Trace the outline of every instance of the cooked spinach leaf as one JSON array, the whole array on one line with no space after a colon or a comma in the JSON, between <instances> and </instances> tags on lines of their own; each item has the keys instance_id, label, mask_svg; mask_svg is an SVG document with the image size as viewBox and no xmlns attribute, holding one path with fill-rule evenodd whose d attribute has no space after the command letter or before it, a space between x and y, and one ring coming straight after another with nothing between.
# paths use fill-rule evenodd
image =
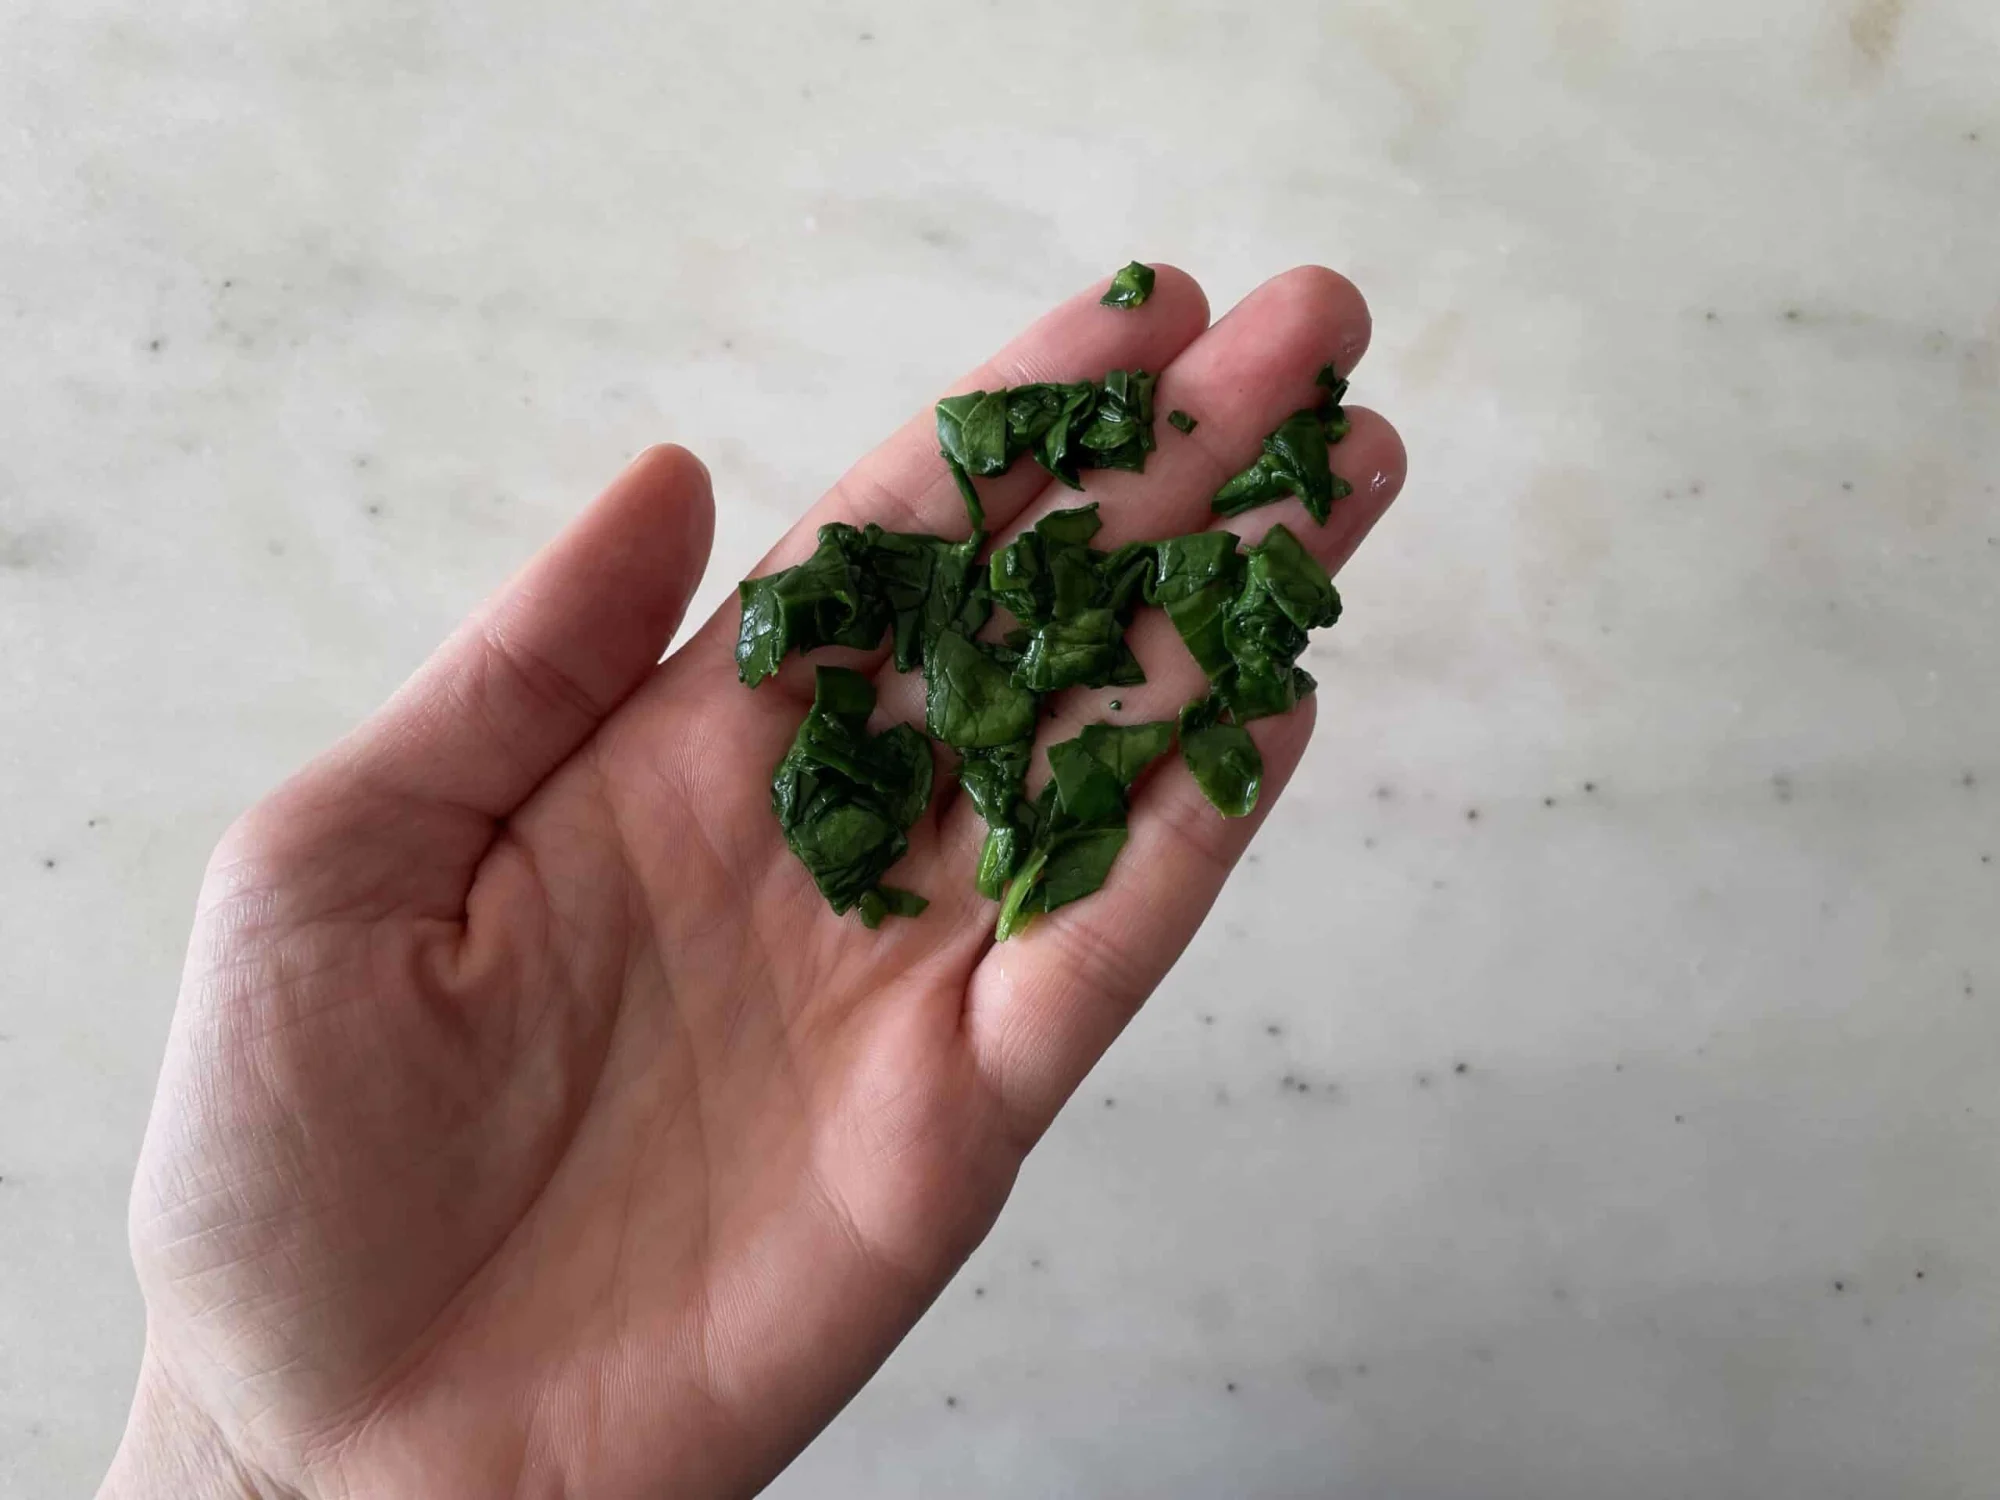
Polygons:
<instances>
[{"instance_id":1,"label":"cooked spinach leaf","mask_svg":"<svg viewBox=\"0 0 2000 1500\"><path fill-rule=\"evenodd\" d=\"M1100 299L1101 305L1124 308L1137 308L1147 300L1155 286L1156 272L1148 266L1133 260L1115 274L1107 290Z\"/></svg>"},{"instance_id":2,"label":"cooked spinach leaf","mask_svg":"<svg viewBox=\"0 0 2000 1500\"><path fill-rule=\"evenodd\" d=\"M1264 439L1262 453L1255 462L1225 483L1212 500L1212 511L1230 517L1295 494L1316 523L1324 526L1334 501L1351 493L1351 485L1331 471L1328 448L1346 436L1350 426L1340 402L1348 386L1329 363L1316 377L1323 393L1317 406L1296 411Z\"/></svg>"},{"instance_id":3,"label":"cooked spinach leaf","mask_svg":"<svg viewBox=\"0 0 2000 1500\"><path fill-rule=\"evenodd\" d=\"M817 550L804 563L765 577L746 580L738 587L742 610L736 654L740 680L753 687L776 671L785 653L833 645L867 648L879 642L892 614L883 594L865 532L843 523L832 523L819 529Z\"/></svg>"},{"instance_id":4,"label":"cooked spinach leaf","mask_svg":"<svg viewBox=\"0 0 2000 1500\"><path fill-rule=\"evenodd\" d=\"M1101 524L1095 504L1054 512L995 554L989 566L988 588L1022 623L1009 642L1021 653L1014 681L1037 693L1073 686L1135 685L1145 679L1123 638L1146 588L1154 566L1152 544L1133 544L1108 554L1087 546Z\"/></svg>"},{"instance_id":5,"label":"cooked spinach leaf","mask_svg":"<svg viewBox=\"0 0 2000 1500\"><path fill-rule=\"evenodd\" d=\"M1259 546L1236 553L1236 538L1225 532L1202 533L1155 544L1160 563L1147 598L1165 608L1212 684L1210 694L1182 712L1181 753L1205 794L1227 816L1243 816L1256 805L1262 762L1243 725L1259 717L1286 712L1314 690L1313 678L1295 664L1313 630L1336 622L1341 602L1328 574L1287 528L1275 524Z\"/></svg>"},{"instance_id":6,"label":"cooked spinach leaf","mask_svg":"<svg viewBox=\"0 0 2000 1500\"><path fill-rule=\"evenodd\" d=\"M1167 420L1171 425L1184 434L1191 434L1198 425L1198 421L1182 409L1175 409L1169 412Z\"/></svg>"},{"instance_id":7,"label":"cooked spinach leaf","mask_svg":"<svg viewBox=\"0 0 2000 1500\"><path fill-rule=\"evenodd\" d=\"M990 618L992 602L977 555L985 540L981 532L955 544L930 535L887 532L873 524L859 530L842 522L821 527L817 551L801 565L741 583L742 616L736 652L740 680L753 687L776 671L784 655L834 645L865 649L879 645L885 630L890 631L897 670L910 671L922 662L924 642L946 629L973 636Z\"/></svg>"},{"instance_id":8,"label":"cooked spinach leaf","mask_svg":"<svg viewBox=\"0 0 2000 1500\"><path fill-rule=\"evenodd\" d=\"M1261 786L1262 758L1245 727L1225 720L1220 700L1212 695L1188 704L1180 714L1179 733L1182 757L1206 798L1226 817L1242 817L1254 810Z\"/></svg>"},{"instance_id":9,"label":"cooked spinach leaf","mask_svg":"<svg viewBox=\"0 0 2000 1500\"><path fill-rule=\"evenodd\" d=\"M865 725L877 697L868 678L846 669L822 667L817 670L814 703L772 779L772 805L787 840L836 914L857 907L871 928L890 913L911 915L922 909L922 898L880 885L880 878L908 848L906 832L927 806L932 788L932 756L927 739L909 725L897 725L879 735L869 735Z\"/></svg>"},{"instance_id":10,"label":"cooked spinach leaf","mask_svg":"<svg viewBox=\"0 0 2000 1500\"><path fill-rule=\"evenodd\" d=\"M1222 639L1230 665L1211 677L1232 718L1239 723L1287 711L1314 688L1312 677L1294 664L1307 645L1309 630L1334 624L1340 616L1340 599L1327 573L1287 528L1275 524L1261 544L1246 551L1244 585L1222 619Z\"/></svg>"},{"instance_id":11,"label":"cooked spinach leaf","mask_svg":"<svg viewBox=\"0 0 2000 1500\"><path fill-rule=\"evenodd\" d=\"M1020 820L1030 840L1003 892L995 936L1002 942L1023 929L1035 917L1100 889L1126 839L1127 793L1141 771L1171 747L1175 731L1172 721L1124 726L1100 724L1087 727L1077 738L1049 747L1050 780Z\"/></svg>"},{"instance_id":12,"label":"cooked spinach leaf","mask_svg":"<svg viewBox=\"0 0 2000 1500\"><path fill-rule=\"evenodd\" d=\"M1166 610L1201 669L1212 679L1228 667L1230 658L1224 639L1224 616L1240 591L1246 565L1237 551L1238 538L1229 532L1213 531L1162 540L1155 544L1156 573L1146 595L1147 601Z\"/></svg>"},{"instance_id":13,"label":"cooked spinach leaf","mask_svg":"<svg viewBox=\"0 0 2000 1500\"><path fill-rule=\"evenodd\" d=\"M1027 833L1023 820L1028 808L1022 797L1032 750L1032 732L1013 743L963 752L958 777L969 799L989 827L976 876L977 889L988 899L998 899L1026 849Z\"/></svg>"},{"instance_id":14,"label":"cooked spinach leaf","mask_svg":"<svg viewBox=\"0 0 2000 1500\"><path fill-rule=\"evenodd\" d=\"M1004 940L1041 914L1100 889L1125 841L1129 789L1142 769L1173 746L1177 724L1095 725L1049 750L1050 780L1034 800L1024 791L1044 695L1069 686L1135 685L1145 679L1124 637L1141 602L1165 609L1211 686L1178 717L1181 753L1205 795L1226 816L1247 816L1258 800L1263 766L1246 724L1290 709L1315 686L1298 664L1310 631L1337 621L1341 603L1328 575L1284 525L1249 550L1219 530L1100 551L1097 505L1055 511L983 563L984 517L974 480L1004 473L1024 453L1072 488L1085 468L1141 469L1153 446L1154 376L1113 370L1101 382L1041 383L946 398L936 410L940 447L967 506L972 533L962 541L835 523L821 528L813 555L798 566L741 584L738 674L752 687L776 671L787 653L832 645L873 649L887 636L898 671L924 668L927 731L959 752L958 779L989 828L975 880L981 893L1002 903L996 930ZM932 764L928 739L906 724L869 736L875 689L861 674L821 667L813 705L773 778L773 805L788 842L836 913L854 909L868 926L925 909L924 897L881 883L931 796ZM1321 524L1346 485L1332 474L1326 449L1345 434L1344 383L1327 366L1319 406L1294 414L1266 439L1260 460L1223 487L1213 507L1230 514L1294 493ZM1002 643L979 639L998 603L1016 620ZM1168 420L1186 433L1196 421L1176 409Z\"/></svg>"},{"instance_id":15,"label":"cooked spinach leaf","mask_svg":"<svg viewBox=\"0 0 2000 1500\"><path fill-rule=\"evenodd\" d=\"M992 749L1032 736L1037 712L1036 695L1016 682L1014 673L995 651L949 628L932 638L925 652L926 726L931 736L959 750Z\"/></svg>"},{"instance_id":16,"label":"cooked spinach leaf","mask_svg":"<svg viewBox=\"0 0 2000 1500\"><path fill-rule=\"evenodd\" d=\"M1000 475L1025 453L1070 488L1081 488L1081 470L1092 468L1143 471L1145 455L1155 449L1153 395L1157 377L1143 371L1112 370L1100 382L1034 383L990 392L977 390L937 402L936 421L940 449L964 498L975 530L984 529L983 511L972 479Z\"/></svg>"}]
</instances>

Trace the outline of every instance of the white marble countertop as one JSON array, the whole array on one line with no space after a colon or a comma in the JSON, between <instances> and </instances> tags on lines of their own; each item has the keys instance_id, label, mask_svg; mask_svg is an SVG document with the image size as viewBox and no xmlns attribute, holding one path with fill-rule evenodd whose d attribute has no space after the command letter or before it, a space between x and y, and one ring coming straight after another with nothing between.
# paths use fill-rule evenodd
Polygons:
<instances>
[{"instance_id":1,"label":"white marble countertop","mask_svg":"<svg viewBox=\"0 0 2000 1500\"><path fill-rule=\"evenodd\" d=\"M87 1493L120 1429L141 1332L123 1213L201 861L228 816L374 704L448 626L644 442L677 438L713 465L722 512L709 604L852 455L1046 304L1134 254L1189 267L1221 306L1289 263L1327 261L1369 292L1377 338L1355 388L1406 432L1414 477L1398 512L1342 580L1350 615L1315 657L1322 727L1301 777L1195 948L1052 1134L992 1239L884 1372L774 1491L802 1496L1961 1497L2000 1489L2000 167L2000 12L1987 0L1163 3L650 7L611 0L355 0L339 7L23 0L0 23L0 1493ZM773 406L797 419L783 448L763 435Z\"/></svg>"}]
</instances>

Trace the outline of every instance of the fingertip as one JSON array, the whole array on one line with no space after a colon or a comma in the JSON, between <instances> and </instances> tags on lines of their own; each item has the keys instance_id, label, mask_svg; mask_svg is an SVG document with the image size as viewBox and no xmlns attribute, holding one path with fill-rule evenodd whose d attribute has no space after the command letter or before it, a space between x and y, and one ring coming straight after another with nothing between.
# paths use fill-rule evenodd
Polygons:
<instances>
[{"instance_id":1,"label":"fingertip","mask_svg":"<svg viewBox=\"0 0 2000 1500\"><path fill-rule=\"evenodd\" d=\"M1154 293L1150 301L1162 300L1179 310L1197 329L1206 327L1210 320L1210 306L1204 289L1191 273L1169 262L1149 263L1156 274Z\"/></svg>"},{"instance_id":2,"label":"fingertip","mask_svg":"<svg viewBox=\"0 0 2000 1500\"><path fill-rule=\"evenodd\" d=\"M1337 459L1344 456L1352 460L1352 470L1343 470L1343 477L1376 508L1386 507L1401 491L1407 479L1408 455L1406 446L1397 428L1378 412L1366 407L1348 407L1349 435L1334 451Z\"/></svg>"},{"instance_id":3,"label":"fingertip","mask_svg":"<svg viewBox=\"0 0 2000 1500\"><path fill-rule=\"evenodd\" d=\"M1365 355L1372 338L1372 316L1364 295L1350 279L1325 265L1310 263L1291 268L1266 282L1266 288L1291 300L1293 315L1312 326L1328 330L1329 340L1326 355L1341 376L1346 376Z\"/></svg>"}]
</instances>

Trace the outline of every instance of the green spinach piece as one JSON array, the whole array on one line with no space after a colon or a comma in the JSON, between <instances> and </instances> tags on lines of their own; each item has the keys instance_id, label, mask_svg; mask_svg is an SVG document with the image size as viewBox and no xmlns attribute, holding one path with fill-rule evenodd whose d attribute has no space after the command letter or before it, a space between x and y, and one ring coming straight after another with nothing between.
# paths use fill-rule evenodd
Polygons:
<instances>
[{"instance_id":1,"label":"green spinach piece","mask_svg":"<svg viewBox=\"0 0 2000 1500\"><path fill-rule=\"evenodd\" d=\"M1156 274L1153 268L1133 260L1115 273L1108 288L1100 300L1100 305L1123 308L1137 308L1147 300L1155 286Z\"/></svg>"},{"instance_id":2,"label":"green spinach piece","mask_svg":"<svg viewBox=\"0 0 2000 1500\"><path fill-rule=\"evenodd\" d=\"M1295 664L1308 643L1308 631L1336 623L1342 607L1329 575L1285 526L1275 524L1260 544L1238 554L1236 538L1227 532L1203 533L1156 543L1158 565L1147 599L1165 608L1211 684L1209 695L1184 709L1180 723L1182 755L1206 796L1226 816L1243 816L1254 808L1261 779L1261 759L1243 726L1257 718L1289 711L1316 687L1311 676Z\"/></svg>"},{"instance_id":3,"label":"green spinach piece","mask_svg":"<svg viewBox=\"0 0 2000 1500\"><path fill-rule=\"evenodd\" d=\"M931 736L959 750L986 750L1008 745L1033 735L1038 704L1034 693L1016 683L1015 674L997 652L950 628L932 637L925 650L926 728Z\"/></svg>"},{"instance_id":4,"label":"green spinach piece","mask_svg":"<svg viewBox=\"0 0 2000 1500\"><path fill-rule=\"evenodd\" d=\"M1070 488L1081 488L1081 471L1090 467L1142 471L1146 455L1155 449L1153 395L1157 377L1144 371L1112 370L1100 382L1034 383L993 391L976 391L946 398L936 404L936 423L940 449L966 504L974 531L984 530L984 513L972 480L1003 474L1024 453Z\"/></svg>"},{"instance_id":5,"label":"green spinach piece","mask_svg":"<svg viewBox=\"0 0 2000 1500\"><path fill-rule=\"evenodd\" d=\"M1331 471L1328 448L1346 436L1350 426L1340 402L1348 386L1329 363L1317 374L1322 394L1317 406L1296 411L1265 438L1260 458L1224 484L1212 501L1213 512L1231 517L1295 494L1316 523L1324 526L1334 501L1351 493L1351 485Z\"/></svg>"},{"instance_id":6,"label":"green spinach piece","mask_svg":"<svg viewBox=\"0 0 2000 1500\"><path fill-rule=\"evenodd\" d=\"M793 568L743 582L738 588L743 610L736 652L740 680L753 687L775 672L786 653L834 645L865 649L879 645L885 630L891 633L896 670L911 671L923 660L925 642L941 632L953 629L969 637L982 628L991 614L992 602L977 555L986 540L980 531L957 544L930 535L887 532L873 524L859 530L842 522L821 527L816 553Z\"/></svg>"},{"instance_id":7,"label":"green spinach piece","mask_svg":"<svg viewBox=\"0 0 2000 1500\"><path fill-rule=\"evenodd\" d=\"M1184 434L1191 434L1198 425L1198 421L1182 409L1175 409L1169 412L1167 420L1171 425Z\"/></svg>"},{"instance_id":8,"label":"green spinach piece","mask_svg":"<svg viewBox=\"0 0 2000 1500\"><path fill-rule=\"evenodd\" d=\"M1230 663L1220 674L1210 674L1216 690L1237 723L1288 711L1315 688L1312 677L1294 664L1307 645L1309 631L1336 623L1342 610L1339 595L1325 570L1285 526L1274 525L1261 543L1244 554L1246 565L1243 587L1222 618L1222 641Z\"/></svg>"},{"instance_id":9,"label":"green spinach piece","mask_svg":"<svg viewBox=\"0 0 2000 1500\"><path fill-rule=\"evenodd\" d=\"M1027 846L1028 831L1024 824L1024 787L1033 745L1031 734L1009 744L963 752L959 769L960 784L989 829L976 874L976 886L987 899L1000 900L1007 880L1014 873Z\"/></svg>"},{"instance_id":10,"label":"green spinach piece","mask_svg":"<svg viewBox=\"0 0 2000 1500\"><path fill-rule=\"evenodd\" d=\"M1215 695L1193 701L1182 710L1179 722L1181 754L1203 794L1226 817L1242 817L1254 810L1261 786L1262 763L1259 751L1245 728L1224 718L1223 704Z\"/></svg>"},{"instance_id":11,"label":"green spinach piece","mask_svg":"<svg viewBox=\"0 0 2000 1500\"><path fill-rule=\"evenodd\" d=\"M1021 623L1008 641L1021 655L1013 679L1022 687L1041 694L1073 686L1136 685L1145 679L1123 636L1154 572L1154 545L1140 542L1106 553L1088 546L1101 524L1094 504L1053 512L992 557L988 573L988 589Z\"/></svg>"},{"instance_id":12,"label":"green spinach piece","mask_svg":"<svg viewBox=\"0 0 2000 1500\"><path fill-rule=\"evenodd\" d=\"M923 735L907 724L870 736L865 727L877 696L866 676L845 669L824 667L817 669L814 702L772 779L772 805L788 843L836 914L857 907L870 928L890 914L912 915L922 909L922 897L879 884L882 876L908 849L907 832L929 803L933 772L930 746Z\"/></svg>"},{"instance_id":13,"label":"green spinach piece","mask_svg":"<svg viewBox=\"0 0 2000 1500\"><path fill-rule=\"evenodd\" d=\"M1019 825L1029 842L1003 892L995 937L1003 942L1026 927L1037 914L1054 910L1101 888L1127 836L1128 793L1139 773L1171 747L1176 726L1170 721L1125 726L1098 724L1087 727L1077 738L1049 747L1050 776L1039 797L1022 812Z\"/></svg>"},{"instance_id":14,"label":"green spinach piece","mask_svg":"<svg viewBox=\"0 0 2000 1500\"><path fill-rule=\"evenodd\" d=\"M830 645L868 648L878 644L893 615L882 591L866 533L842 522L820 527L816 552L802 564L764 577L745 580L738 586L742 612L736 656L740 680L752 688L776 671L784 655L793 650L803 652Z\"/></svg>"},{"instance_id":15,"label":"green spinach piece","mask_svg":"<svg viewBox=\"0 0 2000 1500\"><path fill-rule=\"evenodd\" d=\"M1155 574L1146 592L1147 602L1165 609L1203 672L1213 680L1230 666L1230 657L1224 637L1224 618L1241 590L1247 565L1237 550L1238 538L1230 532L1212 531L1163 540L1155 544Z\"/></svg>"}]
</instances>

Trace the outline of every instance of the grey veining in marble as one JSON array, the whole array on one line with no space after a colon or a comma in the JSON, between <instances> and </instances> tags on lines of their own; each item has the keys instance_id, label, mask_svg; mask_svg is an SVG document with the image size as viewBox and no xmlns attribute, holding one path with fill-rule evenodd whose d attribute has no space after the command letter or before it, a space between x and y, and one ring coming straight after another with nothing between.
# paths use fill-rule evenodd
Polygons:
<instances>
[{"instance_id":1,"label":"grey veining in marble","mask_svg":"<svg viewBox=\"0 0 2000 1500\"><path fill-rule=\"evenodd\" d=\"M1034 1159L1000 1228L900 1353L774 1491L802 1496L1902 1497L1934 1500L2000 1487L2000 12L1985 0L1613 0L925 5L358 0L339 6L17 0L0 18L0 1493L86 1493L116 1442L141 1334L122 1213L202 859L228 816L367 709L636 447L673 437L709 459L723 507L706 607L855 453L1052 300L1135 254L1188 266L1221 308L1273 270L1318 259L1362 283L1378 323L1355 393L1398 421L1414 455L1411 490L1343 580L1349 617L1311 659L1325 698L1307 766L1198 943ZM782 448L758 420L775 403L799 418ZM1108 51L1043 45L1049 33L1120 38Z\"/></svg>"}]
</instances>

